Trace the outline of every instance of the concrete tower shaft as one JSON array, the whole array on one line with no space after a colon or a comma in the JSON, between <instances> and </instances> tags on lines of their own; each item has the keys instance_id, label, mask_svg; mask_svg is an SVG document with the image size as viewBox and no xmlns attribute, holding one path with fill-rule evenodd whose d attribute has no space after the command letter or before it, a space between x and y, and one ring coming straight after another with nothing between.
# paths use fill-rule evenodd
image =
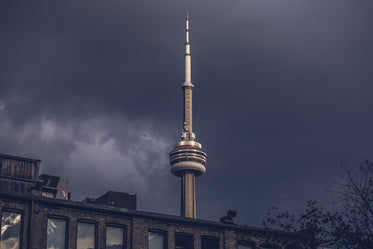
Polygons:
<instances>
[{"instance_id":1,"label":"concrete tower shaft","mask_svg":"<svg viewBox=\"0 0 373 249\"><path fill-rule=\"evenodd\" d=\"M182 133L182 139L185 140L193 141L195 139L195 135L193 132L193 127L192 123L193 121L192 114L193 116L192 107L192 89L188 87L183 87L184 89L184 109L183 107L184 113L184 125Z\"/></svg>"},{"instance_id":2,"label":"concrete tower shaft","mask_svg":"<svg viewBox=\"0 0 373 249\"><path fill-rule=\"evenodd\" d=\"M192 94L194 86L191 82L191 61L189 37L189 19L187 13L186 22L186 34L185 57L185 81L182 85L183 93L184 110L183 121L183 126L181 140L175 145L173 150L169 154L171 169L172 174L181 178L181 216L189 218L196 218L196 209L195 186L195 177L203 174L207 170L205 169L207 154L202 149L201 144L195 141L195 134L193 133L192 118Z\"/></svg>"}]
</instances>

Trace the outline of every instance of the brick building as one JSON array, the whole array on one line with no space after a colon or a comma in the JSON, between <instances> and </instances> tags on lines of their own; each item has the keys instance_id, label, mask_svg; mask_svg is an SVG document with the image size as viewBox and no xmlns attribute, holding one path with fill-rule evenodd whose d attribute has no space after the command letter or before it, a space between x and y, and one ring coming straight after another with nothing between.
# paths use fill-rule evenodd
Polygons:
<instances>
[{"instance_id":1,"label":"brick building","mask_svg":"<svg viewBox=\"0 0 373 249\"><path fill-rule=\"evenodd\" d=\"M1 218L1 234L0 249L101 249L212 249L262 249L266 248L307 249L315 248L313 237L306 233L289 233L233 224L234 212L231 212L219 222L153 213L136 210L136 195L110 191L97 198L87 198L80 202L70 200L67 181L55 176L39 175L40 160L36 160L6 155L0 155L0 196Z\"/></svg>"}]
</instances>

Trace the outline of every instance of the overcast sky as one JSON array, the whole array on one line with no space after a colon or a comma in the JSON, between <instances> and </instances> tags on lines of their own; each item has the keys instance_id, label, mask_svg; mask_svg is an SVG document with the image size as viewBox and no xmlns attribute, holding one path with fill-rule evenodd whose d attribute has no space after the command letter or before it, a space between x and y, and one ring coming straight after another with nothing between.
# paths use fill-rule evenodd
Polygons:
<instances>
[{"instance_id":1,"label":"overcast sky","mask_svg":"<svg viewBox=\"0 0 373 249\"><path fill-rule=\"evenodd\" d=\"M81 200L87 196L97 197L108 190L137 193L139 210L179 215L180 180L169 172L168 153L179 139L182 126L182 85L184 77L185 13L190 11L190 35L192 59L192 81L194 85L194 132L208 154L207 173L197 179L197 214L199 218L216 220L230 208L238 210L237 222L259 227L269 207L275 206L297 212L305 206L306 200L315 199L326 202L329 197L326 191L339 177L341 161L351 166L373 157L373 69L373 2L349 0L193 0L189 1L161 0L93 0L45 1L0 1L0 153L42 159L41 172L68 178L73 200Z\"/></svg>"}]
</instances>

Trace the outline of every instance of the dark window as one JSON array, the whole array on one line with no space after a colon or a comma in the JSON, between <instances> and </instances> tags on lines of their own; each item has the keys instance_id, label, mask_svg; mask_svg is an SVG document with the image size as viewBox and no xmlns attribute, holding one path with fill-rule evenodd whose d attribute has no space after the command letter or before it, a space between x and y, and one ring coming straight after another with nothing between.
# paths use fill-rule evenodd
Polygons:
<instances>
[{"instance_id":1,"label":"dark window","mask_svg":"<svg viewBox=\"0 0 373 249\"><path fill-rule=\"evenodd\" d=\"M165 233L161 232L149 231L148 234L148 249L165 249L166 247L166 242L165 237L166 239Z\"/></svg>"},{"instance_id":2,"label":"dark window","mask_svg":"<svg viewBox=\"0 0 373 249\"><path fill-rule=\"evenodd\" d=\"M106 229L106 249L124 249L124 228L119 227L107 226Z\"/></svg>"},{"instance_id":3,"label":"dark window","mask_svg":"<svg viewBox=\"0 0 373 249\"><path fill-rule=\"evenodd\" d=\"M21 231L22 215L19 213L3 211L2 215L1 224L1 239L0 248L5 248L18 249L20 248L21 238Z\"/></svg>"},{"instance_id":4,"label":"dark window","mask_svg":"<svg viewBox=\"0 0 373 249\"><path fill-rule=\"evenodd\" d=\"M266 243L262 244L260 246L261 249L280 249L280 247L274 244Z\"/></svg>"},{"instance_id":5,"label":"dark window","mask_svg":"<svg viewBox=\"0 0 373 249\"><path fill-rule=\"evenodd\" d=\"M260 248L263 249L279 249L280 247L276 245L267 243L263 244L261 244Z\"/></svg>"},{"instance_id":6,"label":"dark window","mask_svg":"<svg viewBox=\"0 0 373 249\"><path fill-rule=\"evenodd\" d=\"M184 234L175 234L175 249L193 249L193 237L192 235Z\"/></svg>"},{"instance_id":7,"label":"dark window","mask_svg":"<svg viewBox=\"0 0 373 249\"><path fill-rule=\"evenodd\" d=\"M201 240L201 248L204 249L219 249L219 242L218 238L210 237L203 237Z\"/></svg>"},{"instance_id":8,"label":"dark window","mask_svg":"<svg viewBox=\"0 0 373 249\"><path fill-rule=\"evenodd\" d=\"M248 245L238 245L238 249L252 249L254 248Z\"/></svg>"},{"instance_id":9,"label":"dark window","mask_svg":"<svg viewBox=\"0 0 373 249\"><path fill-rule=\"evenodd\" d=\"M65 249L66 247L66 220L54 218L48 218L47 239L47 249Z\"/></svg>"},{"instance_id":10,"label":"dark window","mask_svg":"<svg viewBox=\"0 0 373 249\"><path fill-rule=\"evenodd\" d=\"M251 249L254 248L248 245L240 245L239 243L238 248L239 249Z\"/></svg>"},{"instance_id":11,"label":"dark window","mask_svg":"<svg viewBox=\"0 0 373 249\"><path fill-rule=\"evenodd\" d=\"M77 237L77 249L94 249L95 247L95 240L96 228L95 224L90 223L78 222Z\"/></svg>"}]
</instances>

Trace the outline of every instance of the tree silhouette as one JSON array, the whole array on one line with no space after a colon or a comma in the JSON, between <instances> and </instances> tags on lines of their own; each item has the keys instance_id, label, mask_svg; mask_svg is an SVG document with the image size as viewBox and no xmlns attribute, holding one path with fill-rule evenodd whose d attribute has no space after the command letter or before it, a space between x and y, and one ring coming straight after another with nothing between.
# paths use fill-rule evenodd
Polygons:
<instances>
[{"instance_id":1,"label":"tree silhouette","mask_svg":"<svg viewBox=\"0 0 373 249\"><path fill-rule=\"evenodd\" d=\"M305 210L298 216L291 214L287 211L282 212L274 207L270 209L267 214L267 219L263 222L263 226L268 229L275 229L292 232L312 231L318 239L318 245L323 247L343 249L373 249L373 163L366 161L353 170L346 167L340 181L332 192L337 198L338 207L333 211L326 211L315 201L308 201Z\"/></svg>"}]
</instances>

